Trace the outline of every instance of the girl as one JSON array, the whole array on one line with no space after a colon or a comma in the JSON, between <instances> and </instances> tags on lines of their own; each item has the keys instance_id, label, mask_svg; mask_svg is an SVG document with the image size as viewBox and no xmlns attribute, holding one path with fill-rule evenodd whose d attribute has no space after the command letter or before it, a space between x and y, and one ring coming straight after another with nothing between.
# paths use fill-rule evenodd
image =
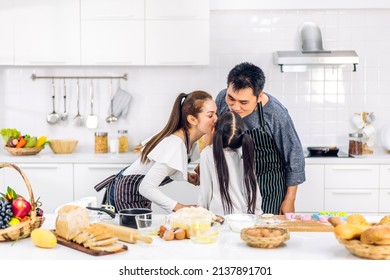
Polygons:
<instances>
[{"instance_id":1,"label":"girl","mask_svg":"<svg viewBox=\"0 0 390 280\"><path fill-rule=\"evenodd\" d=\"M212 133L217 119L216 112L217 108L212 96L203 91L194 91L189 94L181 93L175 100L168 122L164 128L149 140L143 148L140 156L134 163L127 167L115 176L112 176L99 184L94 188L98 191L104 187L108 187L109 199L109 203L114 206L116 211L129 208L151 208L152 202L169 212L178 210L186 206L176 201L162 193L158 187L174 180L187 180L191 183L195 184L199 184L198 174L188 174L188 163L192 160L196 160L198 149L196 142L203 135Z\"/></svg>"},{"instance_id":2,"label":"girl","mask_svg":"<svg viewBox=\"0 0 390 280\"><path fill-rule=\"evenodd\" d=\"M200 194L198 200L198 205L210 210L215 214L224 215L234 213L257 213L261 212L261 198L255 176L253 142L249 135L244 133L244 126L243 121L237 113L231 111L223 113L218 120L213 138L213 145L205 147L201 154L200 165Z\"/></svg>"}]
</instances>

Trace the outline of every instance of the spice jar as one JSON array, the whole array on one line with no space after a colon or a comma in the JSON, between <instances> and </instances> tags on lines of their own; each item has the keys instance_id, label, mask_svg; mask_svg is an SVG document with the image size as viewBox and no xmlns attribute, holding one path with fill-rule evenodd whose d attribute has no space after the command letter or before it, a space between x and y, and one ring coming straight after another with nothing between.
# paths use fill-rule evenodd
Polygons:
<instances>
[{"instance_id":1,"label":"spice jar","mask_svg":"<svg viewBox=\"0 0 390 280\"><path fill-rule=\"evenodd\" d=\"M107 153L108 151L108 133L106 132L95 132L95 153Z\"/></svg>"},{"instance_id":2,"label":"spice jar","mask_svg":"<svg viewBox=\"0 0 390 280\"><path fill-rule=\"evenodd\" d=\"M349 136L349 154L352 155L362 155L363 153L363 133L350 133Z\"/></svg>"},{"instance_id":3,"label":"spice jar","mask_svg":"<svg viewBox=\"0 0 390 280\"><path fill-rule=\"evenodd\" d=\"M121 153L124 153L129 151L128 136L128 131L126 130L118 130L119 149L120 154Z\"/></svg>"}]
</instances>

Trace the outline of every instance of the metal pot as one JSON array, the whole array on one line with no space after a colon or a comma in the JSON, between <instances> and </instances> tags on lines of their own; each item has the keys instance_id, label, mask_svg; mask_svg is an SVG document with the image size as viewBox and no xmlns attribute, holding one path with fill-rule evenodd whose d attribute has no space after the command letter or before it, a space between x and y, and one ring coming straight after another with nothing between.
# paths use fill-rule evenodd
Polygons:
<instances>
[{"instance_id":1,"label":"metal pot","mask_svg":"<svg viewBox=\"0 0 390 280\"><path fill-rule=\"evenodd\" d=\"M133 208L129 209L124 209L119 211L118 213L119 217L120 225L137 229L137 225L136 223L135 216L141 214L150 214L151 216L152 211L151 209L145 208ZM90 210L94 210L104 212L111 216L113 218L115 218L116 214L112 211L108 210L104 208L89 207L85 207Z\"/></svg>"},{"instance_id":2,"label":"metal pot","mask_svg":"<svg viewBox=\"0 0 390 280\"><path fill-rule=\"evenodd\" d=\"M339 150L337 147L333 146L331 147L309 147L307 148L309 152L311 157L320 156L318 157L325 156L337 156Z\"/></svg>"}]
</instances>

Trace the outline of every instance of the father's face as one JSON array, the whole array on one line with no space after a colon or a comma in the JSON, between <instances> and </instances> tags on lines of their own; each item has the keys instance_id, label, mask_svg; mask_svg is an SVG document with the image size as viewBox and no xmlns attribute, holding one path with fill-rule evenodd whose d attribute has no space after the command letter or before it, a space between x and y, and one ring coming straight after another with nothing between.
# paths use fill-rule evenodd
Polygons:
<instances>
[{"instance_id":1,"label":"father's face","mask_svg":"<svg viewBox=\"0 0 390 280\"><path fill-rule=\"evenodd\" d=\"M234 85L230 84L227 89L226 97L225 97L227 105L228 105L230 110L235 112L239 114L242 118L252 113L255 109L257 105L257 99L253 92L253 90L249 87L244 89L238 90L234 90L233 86Z\"/></svg>"}]
</instances>

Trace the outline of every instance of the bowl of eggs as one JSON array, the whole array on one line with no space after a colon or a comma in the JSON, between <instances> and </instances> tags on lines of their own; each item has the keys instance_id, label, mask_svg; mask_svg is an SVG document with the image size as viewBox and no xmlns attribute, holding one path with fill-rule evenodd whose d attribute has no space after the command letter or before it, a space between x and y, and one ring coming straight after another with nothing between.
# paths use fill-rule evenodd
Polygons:
<instances>
[{"instance_id":1,"label":"bowl of eggs","mask_svg":"<svg viewBox=\"0 0 390 280\"><path fill-rule=\"evenodd\" d=\"M290 239L290 234L286 229L275 227L249 227L251 228L246 228L241 231L241 239L246 242L248 246L252 247L261 248L275 248L280 246L286 241Z\"/></svg>"}]
</instances>

